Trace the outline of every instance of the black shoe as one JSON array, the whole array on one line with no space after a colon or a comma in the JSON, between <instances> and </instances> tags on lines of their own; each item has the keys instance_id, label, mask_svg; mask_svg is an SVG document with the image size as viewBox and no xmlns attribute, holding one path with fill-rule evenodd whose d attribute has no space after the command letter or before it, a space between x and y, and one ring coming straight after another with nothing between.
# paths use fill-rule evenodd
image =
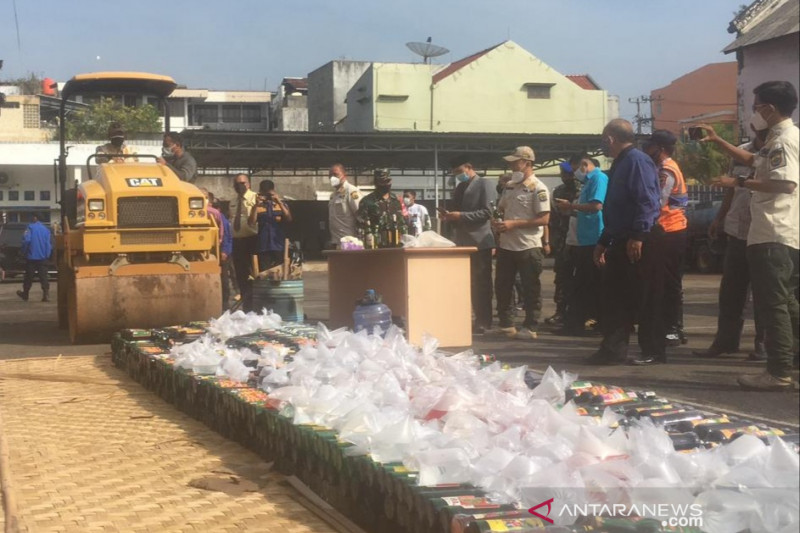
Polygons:
<instances>
[{"instance_id":1,"label":"black shoe","mask_svg":"<svg viewBox=\"0 0 800 533\"><path fill-rule=\"evenodd\" d=\"M681 339L679 333L675 332L669 332L665 337L665 345L669 347L675 347L681 345Z\"/></svg>"},{"instance_id":2,"label":"black shoe","mask_svg":"<svg viewBox=\"0 0 800 533\"><path fill-rule=\"evenodd\" d=\"M692 354L697 357L702 357L713 358L718 357L722 355L727 355L732 354L736 352L736 350L731 351L721 350L713 346L712 346L707 349L703 350L693 350Z\"/></svg>"},{"instance_id":3,"label":"black shoe","mask_svg":"<svg viewBox=\"0 0 800 533\"><path fill-rule=\"evenodd\" d=\"M756 351L749 353L747 360L749 361L758 362L763 362L767 360L767 356L766 353L762 352L754 352Z\"/></svg>"},{"instance_id":4,"label":"black shoe","mask_svg":"<svg viewBox=\"0 0 800 533\"><path fill-rule=\"evenodd\" d=\"M47 294L43 294L41 301L44 302L49 302L49 295Z\"/></svg>"},{"instance_id":5,"label":"black shoe","mask_svg":"<svg viewBox=\"0 0 800 533\"><path fill-rule=\"evenodd\" d=\"M21 290L17 290L16 293L23 301L28 301L29 298L27 293Z\"/></svg>"},{"instance_id":6,"label":"black shoe","mask_svg":"<svg viewBox=\"0 0 800 533\"><path fill-rule=\"evenodd\" d=\"M559 314L557 313L544 320L545 324L551 325L558 326L563 324L563 317Z\"/></svg>"},{"instance_id":7,"label":"black shoe","mask_svg":"<svg viewBox=\"0 0 800 533\"><path fill-rule=\"evenodd\" d=\"M588 365L597 366L605 366L620 365L625 363L626 361L615 358L610 357L606 354L600 351L598 351L591 355L591 356L584 360L584 364Z\"/></svg>"},{"instance_id":8,"label":"black shoe","mask_svg":"<svg viewBox=\"0 0 800 533\"><path fill-rule=\"evenodd\" d=\"M472 335L477 336L479 336L484 335L489 328L487 328L483 326L475 325L472 329Z\"/></svg>"},{"instance_id":9,"label":"black shoe","mask_svg":"<svg viewBox=\"0 0 800 533\"><path fill-rule=\"evenodd\" d=\"M645 356L643 355L636 358L628 360L628 364L636 366L649 366L657 364L661 364L666 363L666 358L663 356Z\"/></svg>"}]
</instances>

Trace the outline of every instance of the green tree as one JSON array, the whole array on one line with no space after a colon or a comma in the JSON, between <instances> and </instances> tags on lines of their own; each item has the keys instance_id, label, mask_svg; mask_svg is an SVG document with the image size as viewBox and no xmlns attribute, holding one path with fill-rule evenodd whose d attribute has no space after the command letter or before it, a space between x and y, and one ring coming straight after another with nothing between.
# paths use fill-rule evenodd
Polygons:
<instances>
[{"instance_id":1,"label":"green tree","mask_svg":"<svg viewBox=\"0 0 800 533\"><path fill-rule=\"evenodd\" d=\"M42 93L42 78L35 74L29 73L27 77L13 78L15 79L0 80L0 85L10 85L19 87L21 95L37 95Z\"/></svg>"},{"instance_id":2,"label":"green tree","mask_svg":"<svg viewBox=\"0 0 800 533\"><path fill-rule=\"evenodd\" d=\"M676 159L687 181L694 179L701 184L709 184L711 180L723 174L727 171L730 161L729 157L724 154L712 143L704 143L682 139L678 141ZM720 137L731 143L736 144L735 126L730 124L716 124L712 126Z\"/></svg>"},{"instance_id":3,"label":"green tree","mask_svg":"<svg viewBox=\"0 0 800 533\"><path fill-rule=\"evenodd\" d=\"M125 130L128 137L132 137L137 134L158 133L161 129L158 110L154 106L147 104L135 107L125 106L121 103L110 98L104 98L92 104L88 108L79 110L67 117L66 132L66 139L73 141L100 140L107 138L109 125L114 122L120 123Z\"/></svg>"}]
</instances>

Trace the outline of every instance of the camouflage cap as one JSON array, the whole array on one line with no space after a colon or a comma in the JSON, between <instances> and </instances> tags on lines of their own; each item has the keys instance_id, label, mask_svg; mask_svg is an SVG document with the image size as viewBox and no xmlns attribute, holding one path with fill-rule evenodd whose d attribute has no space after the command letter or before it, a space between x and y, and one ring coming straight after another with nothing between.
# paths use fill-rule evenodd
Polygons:
<instances>
[{"instance_id":1,"label":"camouflage cap","mask_svg":"<svg viewBox=\"0 0 800 533\"><path fill-rule=\"evenodd\" d=\"M378 168L380 169L375 169L373 174L375 182L380 182L384 183L391 182L391 178L389 169L385 168Z\"/></svg>"}]
</instances>

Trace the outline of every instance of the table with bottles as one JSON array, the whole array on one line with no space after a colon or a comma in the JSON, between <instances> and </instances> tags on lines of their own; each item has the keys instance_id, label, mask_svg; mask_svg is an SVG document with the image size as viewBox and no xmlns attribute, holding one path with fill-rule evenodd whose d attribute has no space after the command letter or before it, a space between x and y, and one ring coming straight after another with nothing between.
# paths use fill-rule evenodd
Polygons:
<instances>
[{"instance_id":1,"label":"table with bottles","mask_svg":"<svg viewBox=\"0 0 800 533\"><path fill-rule=\"evenodd\" d=\"M333 327L353 327L353 315L357 300L361 299L367 290L373 289L382 296L382 302L391 309L393 317L399 320L411 343L420 344L426 333L435 336L443 347L471 346L472 338L470 279L470 255L477 250L472 247L424 248L389 247L363 250L339 250L327 252L329 279L329 324Z\"/></svg>"}]
</instances>

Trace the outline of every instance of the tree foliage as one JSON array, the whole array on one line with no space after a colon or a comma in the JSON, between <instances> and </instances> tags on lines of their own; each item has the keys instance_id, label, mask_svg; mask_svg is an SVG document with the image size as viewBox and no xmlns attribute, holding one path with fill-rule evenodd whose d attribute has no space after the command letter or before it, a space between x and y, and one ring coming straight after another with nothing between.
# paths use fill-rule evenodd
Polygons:
<instances>
[{"instance_id":1,"label":"tree foliage","mask_svg":"<svg viewBox=\"0 0 800 533\"><path fill-rule=\"evenodd\" d=\"M708 184L713 179L725 173L728 169L730 161L729 157L721 152L713 143L704 143L688 140L679 140L677 148L677 154L675 158L679 165L687 181L694 179L701 184ZM720 137L731 143L736 145L736 127L731 124L716 124L712 126Z\"/></svg>"},{"instance_id":2,"label":"tree foliage","mask_svg":"<svg viewBox=\"0 0 800 533\"><path fill-rule=\"evenodd\" d=\"M20 94L25 95L39 95L42 91L42 78L35 74L29 73L27 77L23 77L3 80L0 80L0 85L6 85L17 86L20 90Z\"/></svg>"},{"instance_id":3,"label":"tree foliage","mask_svg":"<svg viewBox=\"0 0 800 533\"><path fill-rule=\"evenodd\" d=\"M79 110L68 116L66 127L66 139L73 141L100 140L107 138L109 125L114 122L120 123L129 138L139 133L158 133L161 129L158 110L154 106L147 104L134 107L125 106L121 103L110 98L103 98L88 108Z\"/></svg>"}]
</instances>

